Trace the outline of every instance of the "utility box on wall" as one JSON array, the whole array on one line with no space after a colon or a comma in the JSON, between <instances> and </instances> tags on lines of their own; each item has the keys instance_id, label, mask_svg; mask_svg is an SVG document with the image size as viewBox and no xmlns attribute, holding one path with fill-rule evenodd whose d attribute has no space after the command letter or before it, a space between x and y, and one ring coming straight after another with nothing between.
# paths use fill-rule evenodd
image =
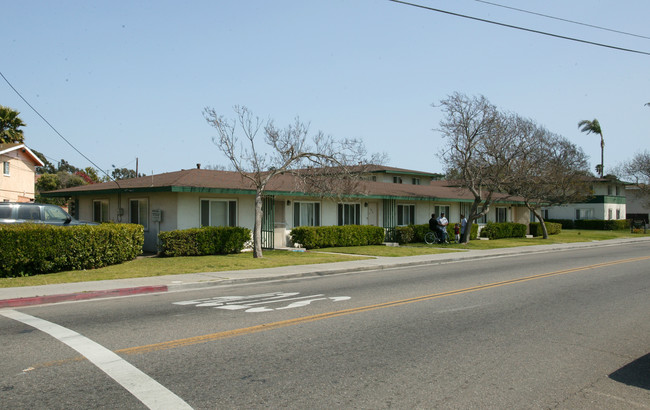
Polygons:
<instances>
[{"instance_id":1,"label":"utility box on wall","mask_svg":"<svg viewBox=\"0 0 650 410\"><path fill-rule=\"evenodd\" d=\"M162 210L152 210L151 213L152 222L162 222Z\"/></svg>"}]
</instances>

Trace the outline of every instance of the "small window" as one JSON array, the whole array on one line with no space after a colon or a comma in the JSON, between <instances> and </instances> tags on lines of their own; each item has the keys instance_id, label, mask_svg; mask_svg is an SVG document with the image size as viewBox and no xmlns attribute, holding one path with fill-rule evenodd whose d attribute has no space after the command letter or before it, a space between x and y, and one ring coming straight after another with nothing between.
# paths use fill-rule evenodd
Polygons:
<instances>
[{"instance_id":1,"label":"small window","mask_svg":"<svg viewBox=\"0 0 650 410\"><path fill-rule=\"evenodd\" d=\"M402 184L402 178L398 176L394 176L396 177L393 177L393 183Z\"/></svg>"},{"instance_id":2,"label":"small window","mask_svg":"<svg viewBox=\"0 0 650 410\"><path fill-rule=\"evenodd\" d=\"M507 208L503 207L497 207L496 210L496 222L498 223L507 222Z\"/></svg>"},{"instance_id":3,"label":"small window","mask_svg":"<svg viewBox=\"0 0 650 410\"><path fill-rule=\"evenodd\" d=\"M344 204L338 204L338 225L360 225L360 204L342 203Z\"/></svg>"},{"instance_id":4,"label":"small window","mask_svg":"<svg viewBox=\"0 0 650 410\"><path fill-rule=\"evenodd\" d=\"M415 185L420 185L421 183L421 182L420 178L412 178L412 184Z\"/></svg>"},{"instance_id":5,"label":"small window","mask_svg":"<svg viewBox=\"0 0 650 410\"><path fill-rule=\"evenodd\" d=\"M3 174L6 176L10 176L10 164L8 161L4 161L3 164Z\"/></svg>"},{"instance_id":6,"label":"small window","mask_svg":"<svg viewBox=\"0 0 650 410\"><path fill-rule=\"evenodd\" d=\"M145 230L148 230L148 199L130 199L130 223L138 224L143 225Z\"/></svg>"},{"instance_id":7,"label":"small window","mask_svg":"<svg viewBox=\"0 0 650 410\"><path fill-rule=\"evenodd\" d=\"M410 225L415 223L415 205L401 205L397 204L397 224L400 226Z\"/></svg>"},{"instance_id":8,"label":"small window","mask_svg":"<svg viewBox=\"0 0 650 410\"><path fill-rule=\"evenodd\" d=\"M593 209L576 209L576 220L586 220L593 219Z\"/></svg>"},{"instance_id":9,"label":"small window","mask_svg":"<svg viewBox=\"0 0 650 410\"><path fill-rule=\"evenodd\" d=\"M237 222L237 205L236 201L226 200L200 200L200 217L201 226L236 226Z\"/></svg>"},{"instance_id":10,"label":"small window","mask_svg":"<svg viewBox=\"0 0 650 410\"><path fill-rule=\"evenodd\" d=\"M101 223L102 222L109 222L109 205L108 200L93 200L93 222Z\"/></svg>"},{"instance_id":11,"label":"small window","mask_svg":"<svg viewBox=\"0 0 650 410\"><path fill-rule=\"evenodd\" d=\"M294 202L294 227L303 226L320 226L320 203L314 202Z\"/></svg>"}]
</instances>

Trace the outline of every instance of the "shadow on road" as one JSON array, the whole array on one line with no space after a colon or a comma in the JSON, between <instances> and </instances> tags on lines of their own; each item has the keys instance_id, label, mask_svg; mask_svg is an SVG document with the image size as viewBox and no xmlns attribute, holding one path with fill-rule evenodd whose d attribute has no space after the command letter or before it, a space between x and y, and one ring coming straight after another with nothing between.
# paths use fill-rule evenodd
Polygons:
<instances>
[{"instance_id":1,"label":"shadow on road","mask_svg":"<svg viewBox=\"0 0 650 410\"><path fill-rule=\"evenodd\" d=\"M627 385L639 387L650 391L650 354L647 354L628 364L616 371L610 374L609 378L613 380Z\"/></svg>"}]
</instances>

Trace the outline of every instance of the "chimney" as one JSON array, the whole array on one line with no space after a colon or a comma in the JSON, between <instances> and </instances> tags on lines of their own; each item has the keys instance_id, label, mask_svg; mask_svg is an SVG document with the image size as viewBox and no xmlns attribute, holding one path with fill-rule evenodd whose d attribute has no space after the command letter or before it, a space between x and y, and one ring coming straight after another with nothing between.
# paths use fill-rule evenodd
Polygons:
<instances>
[{"instance_id":1,"label":"chimney","mask_svg":"<svg viewBox=\"0 0 650 410\"><path fill-rule=\"evenodd\" d=\"M196 164L197 169L201 169L201 164L199 163Z\"/></svg>"}]
</instances>

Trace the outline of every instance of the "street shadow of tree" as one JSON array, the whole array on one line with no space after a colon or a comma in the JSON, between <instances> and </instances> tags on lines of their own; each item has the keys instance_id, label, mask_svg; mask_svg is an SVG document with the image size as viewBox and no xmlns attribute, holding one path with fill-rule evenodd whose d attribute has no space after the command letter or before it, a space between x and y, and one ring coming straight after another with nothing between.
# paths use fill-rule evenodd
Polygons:
<instances>
[{"instance_id":1,"label":"street shadow of tree","mask_svg":"<svg viewBox=\"0 0 650 410\"><path fill-rule=\"evenodd\" d=\"M650 391L650 353L641 357L610 374L609 378L613 380L627 385L639 387Z\"/></svg>"}]
</instances>

